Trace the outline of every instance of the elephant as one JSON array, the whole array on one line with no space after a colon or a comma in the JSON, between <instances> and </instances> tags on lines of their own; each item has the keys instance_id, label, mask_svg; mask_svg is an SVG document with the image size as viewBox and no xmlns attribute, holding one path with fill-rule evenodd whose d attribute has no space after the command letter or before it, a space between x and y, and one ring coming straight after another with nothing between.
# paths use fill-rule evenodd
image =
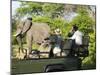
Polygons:
<instances>
[{"instance_id":1,"label":"elephant","mask_svg":"<svg viewBox=\"0 0 100 75\"><path fill-rule=\"evenodd\" d=\"M19 47L19 52L20 52L24 53L23 46L23 42L22 41L23 37L27 37L26 38L27 47L26 56L29 57L29 55L32 49L32 46L33 42L39 44L41 44L44 40L46 38L50 36L49 31L50 33L50 28L48 24L46 23L45 23L32 22L32 20L26 20L23 24L23 22L18 25L16 33L16 37Z\"/></svg>"}]
</instances>

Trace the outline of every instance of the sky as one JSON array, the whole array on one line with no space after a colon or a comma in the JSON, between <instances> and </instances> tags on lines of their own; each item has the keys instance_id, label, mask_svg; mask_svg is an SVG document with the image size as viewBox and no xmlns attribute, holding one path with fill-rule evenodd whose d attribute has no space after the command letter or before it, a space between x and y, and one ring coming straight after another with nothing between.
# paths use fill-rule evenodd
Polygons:
<instances>
[{"instance_id":1,"label":"sky","mask_svg":"<svg viewBox=\"0 0 100 75\"><path fill-rule=\"evenodd\" d=\"M17 1L12 1L12 14L13 16L16 12L16 9L20 7L20 3Z\"/></svg>"}]
</instances>

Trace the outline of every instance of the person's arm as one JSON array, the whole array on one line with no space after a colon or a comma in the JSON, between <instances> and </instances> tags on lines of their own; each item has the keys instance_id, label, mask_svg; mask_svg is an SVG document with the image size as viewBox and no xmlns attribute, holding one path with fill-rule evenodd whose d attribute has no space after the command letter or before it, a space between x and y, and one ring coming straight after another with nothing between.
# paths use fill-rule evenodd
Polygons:
<instances>
[{"instance_id":1,"label":"person's arm","mask_svg":"<svg viewBox=\"0 0 100 75\"><path fill-rule=\"evenodd\" d=\"M74 33L73 32L69 32L67 36L70 37L72 37Z\"/></svg>"},{"instance_id":2,"label":"person's arm","mask_svg":"<svg viewBox=\"0 0 100 75\"><path fill-rule=\"evenodd\" d=\"M76 34L75 32L72 37L69 38L71 39L75 39L76 38Z\"/></svg>"}]
</instances>

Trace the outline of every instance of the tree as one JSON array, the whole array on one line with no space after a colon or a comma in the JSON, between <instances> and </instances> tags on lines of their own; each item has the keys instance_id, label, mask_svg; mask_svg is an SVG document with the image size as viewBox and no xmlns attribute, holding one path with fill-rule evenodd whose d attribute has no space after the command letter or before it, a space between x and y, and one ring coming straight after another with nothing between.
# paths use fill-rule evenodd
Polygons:
<instances>
[{"instance_id":1,"label":"tree","mask_svg":"<svg viewBox=\"0 0 100 75\"><path fill-rule=\"evenodd\" d=\"M62 13L64 8L62 7L65 5L61 4L52 4L52 5L49 3L44 3L43 7L42 5L43 9L42 7L43 11L43 13L50 17L54 17L52 18L56 17L61 16Z\"/></svg>"}]
</instances>

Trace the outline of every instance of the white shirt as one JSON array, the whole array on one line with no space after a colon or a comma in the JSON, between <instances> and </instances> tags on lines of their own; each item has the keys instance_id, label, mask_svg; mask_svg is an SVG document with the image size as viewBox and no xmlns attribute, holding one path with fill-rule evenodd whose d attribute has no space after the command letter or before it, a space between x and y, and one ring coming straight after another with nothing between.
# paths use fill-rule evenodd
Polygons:
<instances>
[{"instance_id":1,"label":"white shirt","mask_svg":"<svg viewBox=\"0 0 100 75\"><path fill-rule=\"evenodd\" d=\"M78 45L82 45L82 41L83 33L78 30L77 30L70 39L75 39L75 43Z\"/></svg>"}]
</instances>

